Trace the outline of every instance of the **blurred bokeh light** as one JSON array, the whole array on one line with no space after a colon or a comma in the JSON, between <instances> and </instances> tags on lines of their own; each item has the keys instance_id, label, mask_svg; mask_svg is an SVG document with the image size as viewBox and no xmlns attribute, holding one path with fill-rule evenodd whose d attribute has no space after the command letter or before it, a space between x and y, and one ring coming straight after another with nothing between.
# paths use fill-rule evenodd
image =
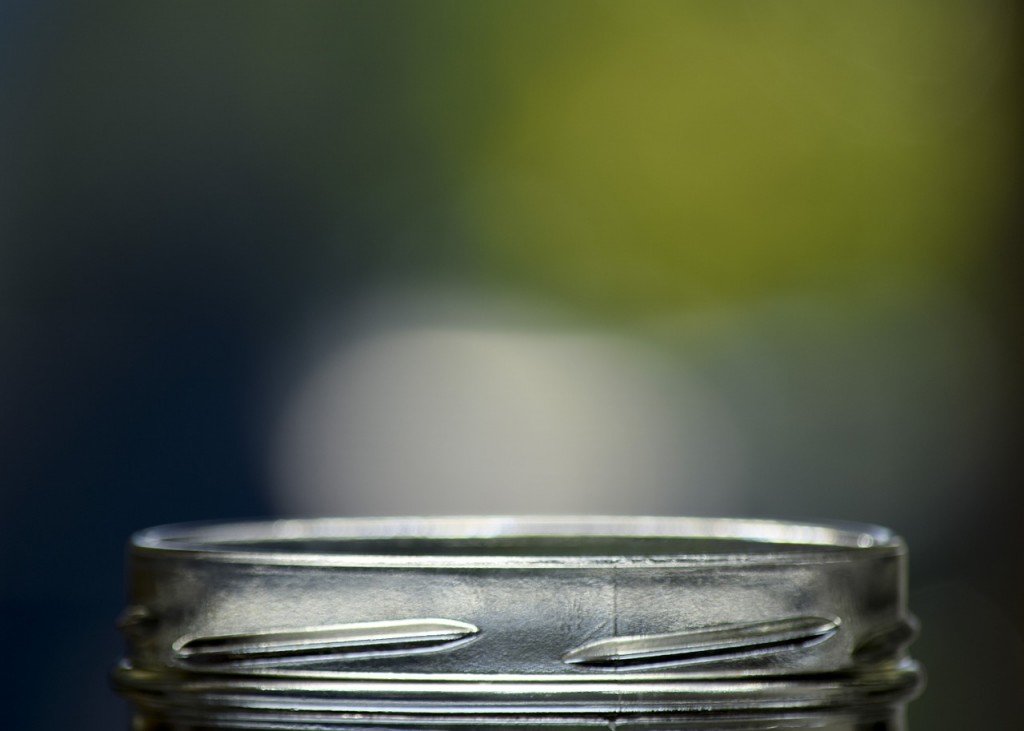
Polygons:
<instances>
[{"instance_id":1,"label":"blurred bokeh light","mask_svg":"<svg viewBox=\"0 0 1024 731\"><path fill-rule=\"evenodd\" d=\"M445 291L395 294L357 308L338 348L289 401L281 430L275 492L281 512L301 514L438 514L541 513L660 514L686 511L711 515L730 514L743 509L736 478L740 453L724 414L707 389L648 343L585 330L533 308Z\"/></svg>"},{"instance_id":2,"label":"blurred bokeh light","mask_svg":"<svg viewBox=\"0 0 1024 731\"><path fill-rule=\"evenodd\" d=\"M9 629L11 728L123 729L127 715L104 679L119 650L113 621L121 606L121 548L131 530L168 521L303 514L561 512L729 514L881 522L906 535L912 549L911 603L924 621L916 652L930 667L930 689L910 710L911 729L1016 728L1024 712L1024 507L1019 497L1022 333L1020 10L1008 0L800 2L69 3L0 3L0 422L5 468L0 490L0 615Z\"/></svg>"}]
</instances>

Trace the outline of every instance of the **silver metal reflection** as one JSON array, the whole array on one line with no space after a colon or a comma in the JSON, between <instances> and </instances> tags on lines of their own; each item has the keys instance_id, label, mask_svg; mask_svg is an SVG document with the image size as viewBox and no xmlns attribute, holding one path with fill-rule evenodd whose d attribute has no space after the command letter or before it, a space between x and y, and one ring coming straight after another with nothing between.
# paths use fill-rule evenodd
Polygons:
<instances>
[{"instance_id":1,"label":"silver metal reflection","mask_svg":"<svg viewBox=\"0 0 1024 731\"><path fill-rule=\"evenodd\" d=\"M363 622L329 626L282 629L236 634L204 636L184 636L174 643L173 649L179 661L189 665L209 667L216 665L224 669L255 664L274 666L290 663L307 663L329 657L335 658L382 657L449 648L477 633L479 629L468 623L439 619L414 619L376 622Z\"/></svg>"},{"instance_id":2,"label":"silver metal reflection","mask_svg":"<svg viewBox=\"0 0 1024 731\"><path fill-rule=\"evenodd\" d=\"M919 686L920 669L905 653L915 627L905 605L906 559L904 543L883 528L743 520L672 518L409 518L297 521L156 528L134 536L131 551L131 603L121 620L129 652L114 674L116 686L135 703L139 729L380 727L423 728L514 726L689 728L714 721L716 728L801 728L804 721L838 729L898 727L900 706Z\"/></svg>"},{"instance_id":3,"label":"silver metal reflection","mask_svg":"<svg viewBox=\"0 0 1024 731\"><path fill-rule=\"evenodd\" d=\"M840 619L827 620L815 617L798 617L790 619L711 627L672 633L609 638L591 642L570 651L562 659L568 663L601 666L652 666L657 664L695 663L754 656L760 654L780 654L811 647L834 636L839 627Z\"/></svg>"}]
</instances>

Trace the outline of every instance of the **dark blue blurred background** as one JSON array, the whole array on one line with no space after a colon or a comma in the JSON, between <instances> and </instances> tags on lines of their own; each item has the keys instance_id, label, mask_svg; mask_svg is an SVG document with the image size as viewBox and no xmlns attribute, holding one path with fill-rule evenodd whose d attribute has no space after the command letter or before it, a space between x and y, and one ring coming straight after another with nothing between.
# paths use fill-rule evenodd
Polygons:
<instances>
[{"instance_id":1,"label":"dark blue blurred background","mask_svg":"<svg viewBox=\"0 0 1024 731\"><path fill-rule=\"evenodd\" d=\"M292 514L498 511L735 513L796 518L841 518L890 524L908 538L913 552L911 600L926 629L915 650L930 669L931 689L911 710L911 728L1014 728L1023 714L1024 518L1020 497L1021 335L1019 9L1007 1L948 4L680 4L132 3L0 2L0 611L6 633L4 675L10 729L127 728L126 707L108 690L106 673L118 657L123 545L134 529L176 521Z\"/></svg>"}]
</instances>

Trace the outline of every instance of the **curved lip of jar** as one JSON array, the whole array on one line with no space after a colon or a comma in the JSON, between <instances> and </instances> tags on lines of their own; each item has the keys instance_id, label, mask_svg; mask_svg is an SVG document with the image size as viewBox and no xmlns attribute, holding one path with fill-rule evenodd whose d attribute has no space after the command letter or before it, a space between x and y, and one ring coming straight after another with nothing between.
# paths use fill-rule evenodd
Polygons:
<instances>
[{"instance_id":1,"label":"curved lip of jar","mask_svg":"<svg viewBox=\"0 0 1024 731\"><path fill-rule=\"evenodd\" d=\"M804 522L740 518L609 516L451 516L390 518L362 517L174 524L147 529L132 536L132 552L141 557L189 558L214 562L351 567L542 568L602 566L611 564L684 565L814 563L854 560L905 553L905 544L893 531L875 525L843 522Z\"/></svg>"}]
</instances>

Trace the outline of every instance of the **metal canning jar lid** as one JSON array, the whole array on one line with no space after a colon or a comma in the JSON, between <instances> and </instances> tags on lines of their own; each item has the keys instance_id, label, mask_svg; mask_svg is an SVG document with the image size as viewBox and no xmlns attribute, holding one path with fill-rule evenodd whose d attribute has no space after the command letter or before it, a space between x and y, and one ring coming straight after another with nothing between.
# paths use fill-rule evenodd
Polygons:
<instances>
[{"instance_id":1,"label":"metal canning jar lid","mask_svg":"<svg viewBox=\"0 0 1024 731\"><path fill-rule=\"evenodd\" d=\"M905 653L915 627L905 605L906 553L903 542L886 529L870 526L725 519L586 517L490 517L298 520L153 528L133 536L130 552L130 603L120 621L129 650L114 672L115 686L135 703L143 728L235 727L240 728L313 728L368 725L418 727L527 723L580 726L669 718L821 712L868 712L905 701L919 685L920 669Z\"/></svg>"}]
</instances>

